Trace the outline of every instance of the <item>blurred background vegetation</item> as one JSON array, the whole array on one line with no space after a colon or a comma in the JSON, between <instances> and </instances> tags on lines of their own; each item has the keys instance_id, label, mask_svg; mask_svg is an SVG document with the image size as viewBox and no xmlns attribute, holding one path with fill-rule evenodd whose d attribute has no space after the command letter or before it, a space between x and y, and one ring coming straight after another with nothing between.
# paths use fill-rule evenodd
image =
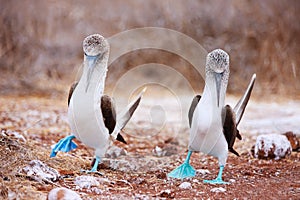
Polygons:
<instances>
[{"instance_id":1,"label":"blurred background vegetation","mask_svg":"<svg viewBox=\"0 0 300 200\"><path fill-rule=\"evenodd\" d=\"M241 92L247 85L252 73L257 73L257 82L255 90L257 95L268 95L272 94L280 96L299 97L300 93L300 1L296 0L277 1L273 0L255 1L250 0L246 1L232 0L219 1L203 0L199 1L191 0L180 1L166 0L154 0L150 1L134 0L116 0L112 1L96 0L67 0L63 1L53 0L44 1L24 0L0 0L0 79L0 93L8 95L12 94L25 95L31 94L50 95L65 95L70 85L74 80L83 58L82 47L82 39L91 33L100 33L107 38L122 31L140 27L162 27L176 30L190 36L201 44L208 52L218 47L225 50L231 55L231 76L228 91L233 94ZM141 51L119 58L123 62L112 63L118 67L110 67L108 85L125 70L139 64L150 62L154 62L158 56L158 51ZM183 67L183 73L187 75L195 88L201 77L194 77L190 67ZM173 62L188 66L188 63L182 62L176 56L165 53L164 57ZM173 64L165 62L169 65Z\"/></svg>"}]
</instances>

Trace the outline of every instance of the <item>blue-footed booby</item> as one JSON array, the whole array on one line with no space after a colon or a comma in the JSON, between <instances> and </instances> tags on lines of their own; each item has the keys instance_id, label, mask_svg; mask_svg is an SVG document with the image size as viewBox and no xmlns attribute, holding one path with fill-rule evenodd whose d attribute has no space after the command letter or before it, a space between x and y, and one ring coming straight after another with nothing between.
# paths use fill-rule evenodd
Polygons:
<instances>
[{"instance_id":1,"label":"blue-footed booby","mask_svg":"<svg viewBox=\"0 0 300 200\"><path fill-rule=\"evenodd\" d=\"M126 143L120 132L125 126L130 119L140 102L142 95L145 91L146 88L119 114L116 117L116 113L113 99L109 96L103 94L106 75L108 66L107 66L109 55L109 44L105 38L98 34L94 34L85 38L83 42L84 59L83 66L83 72L79 82L72 85L70 89L68 101L68 119L72 134L60 140L52 150L50 157L55 157L58 151L69 152L78 146L72 141L75 138L90 147L95 149L95 153L96 159L92 168L90 171L95 172L99 163L104 156L107 149L111 144L113 140L117 140Z\"/></svg>"},{"instance_id":2,"label":"blue-footed booby","mask_svg":"<svg viewBox=\"0 0 300 200\"><path fill-rule=\"evenodd\" d=\"M190 129L190 133L187 157L183 164L178 167L168 174L168 177L179 178L181 179L195 176L196 173L194 168L189 163L192 152L201 152L218 158L220 168L217 178L213 180L204 180L205 183L216 184L223 184L227 183L222 180L222 173L227 160L228 150L238 156L239 155L233 148L236 137L241 140L242 138L237 128L247 105L256 77L254 73L246 91L233 110L229 105L224 106L225 98L229 75L229 55L224 51L220 49L216 49L209 53L206 60L206 73L205 86L202 97L199 95L195 96L193 100L188 113Z\"/></svg>"}]
</instances>

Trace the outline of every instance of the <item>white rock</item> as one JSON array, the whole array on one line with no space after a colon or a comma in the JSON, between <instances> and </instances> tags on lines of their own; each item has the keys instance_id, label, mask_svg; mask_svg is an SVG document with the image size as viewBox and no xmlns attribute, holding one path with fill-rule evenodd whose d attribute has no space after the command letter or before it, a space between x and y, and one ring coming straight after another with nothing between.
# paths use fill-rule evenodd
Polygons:
<instances>
[{"instance_id":1,"label":"white rock","mask_svg":"<svg viewBox=\"0 0 300 200\"><path fill-rule=\"evenodd\" d=\"M271 134L267 135L260 135L257 137L255 146L254 151L254 157L259 158L275 158L275 160L277 160L291 154L292 149L291 145L289 141L285 135L274 134Z\"/></svg>"},{"instance_id":2,"label":"white rock","mask_svg":"<svg viewBox=\"0 0 300 200\"><path fill-rule=\"evenodd\" d=\"M220 192L224 192L227 190L225 188L219 187L215 187L217 188L213 188L209 191L219 193Z\"/></svg>"},{"instance_id":3,"label":"white rock","mask_svg":"<svg viewBox=\"0 0 300 200\"><path fill-rule=\"evenodd\" d=\"M230 179L229 182L231 183L235 183L237 181L234 179Z\"/></svg>"},{"instance_id":4,"label":"white rock","mask_svg":"<svg viewBox=\"0 0 300 200\"><path fill-rule=\"evenodd\" d=\"M206 169L200 169L196 170L196 172L201 173L203 175L210 174L210 171Z\"/></svg>"},{"instance_id":5,"label":"white rock","mask_svg":"<svg viewBox=\"0 0 300 200\"><path fill-rule=\"evenodd\" d=\"M179 188L184 189L191 189L192 187L190 182L184 182L180 184L179 187Z\"/></svg>"},{"instance_id":6,"label":"white rock","mask_svg":"<svg viewBox=\"0 0 300 200\"><path fill-rule=\"evenodd\" d=\"M172 145L165 145L165 146L161 148L162 147L156 146L152 151L153 155L158 157L169 156L177 154L177 150L176 146Z\"/></svg>"},{"instance_id":7,"label":"white rock","mask_svg":"<svg viewBox=\"0 0 300 200\"><path fill-rule=\"evenodd\" d=\"M22 169L26 174L28 176L35 180L40 181L46 180L51 181L57 181L60 176L59 172L55 169L49 167L39 160L33 160L31 161L30 161L28 166L27 166Z\"/></svg>"},{"instance_id":8,"label":"white rock","mask_svg":"<svg viewBox=\"0 0 300 200\"><path fill-rule=\"evenodd\" d=\"M51 190L48 195L48 200L81 200L81 197L76 192L66 188L55 188Z\"/></svg>"},{"instance_id":9,"label":"white rock","mask_svg":"<svg viewBox=\"0 0 300 200\"><path fill-rule=\"evenodd\" d=\"M98 194L98 195L103 193L103 190L99 189L101 188L96 187L92 187L91 190L91 192L93 192L97 194Z\"/></svg>"},{"instance_id":10,"label":"white rock","mask_svg":"<svg viewBox=\"0 0 300 200\"><path fill-rule=\"evenodd\" d=\"M158 146L157 146L153 149L152 153L153 151L153 154L159 157L163 156L163 153L162 148L161 148Z\"/></svg>"},{"instance_id":11,"label":"white rock","mask_svg":"<svg viewBox=\"0 0 300 200\"><path fill-rule=\"evenodd\" d=\"M75 183L79 190L80 189L90 189L91 187L96 186L96 187L100 185L100 184L97 178L92 176L78 176L77 178L76 176L74 183L75 181Z\"/></svg>"}]
</instances>

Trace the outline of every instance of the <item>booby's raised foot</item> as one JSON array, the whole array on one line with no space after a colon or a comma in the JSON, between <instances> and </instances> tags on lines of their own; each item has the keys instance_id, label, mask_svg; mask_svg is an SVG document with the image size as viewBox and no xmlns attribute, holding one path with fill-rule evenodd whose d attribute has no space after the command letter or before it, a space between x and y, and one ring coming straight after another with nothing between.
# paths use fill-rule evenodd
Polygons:
<instances>
[{"instance_id":1,"label":"booby's raised foot","mask_svg":"<svg viewBox=\"0 0 300 200\"><path fill-rule=\"evenodd\" d=\"M196 175L196 171L189 163L190 157L192 153L193 152L189 151L186 159L183 164L178 167L168 174L168 177L174 178L181 179L192 177L194 177Z\"/></svg>"},{"instance_id":2,"label":"booby's raised foot","mask_svg":"<svg viewBox=\"0 0 300 200\"><path fill-rule=\"evenodd\" d=\"M77 146L72 140L76 137L73 135L69 135L62 139L55 145L50 154L50 157L55 157L58 151L67 152L68 152L78 147Z\"/></svg>"},{"instance_id":3,"label":"booby's raised foot","mask_svg":"<svg viewBox=\"0 0 300 200\"><path fill-rule=\"evenodd\" d=\"M91 170L81 170L81 172L88 173L95 173L99 175L103 176L103 174L97 171L98 166L101 161L100 157L96 156L95 161Z\"/></svg>"},{"instance_id":4,"label":"booby's raised foot","mask_svg":"<svg viewBox=\"0 0 300 200\"><path fill-rule=\"evenodd\" d=\"M217 178L212 180L206 180L202 181L205 183L212 184L231 184L228 182L224 182L222 179L222 175L224 167L225 166L220 166L220 168Z\"/></svg>"}]
</instances>

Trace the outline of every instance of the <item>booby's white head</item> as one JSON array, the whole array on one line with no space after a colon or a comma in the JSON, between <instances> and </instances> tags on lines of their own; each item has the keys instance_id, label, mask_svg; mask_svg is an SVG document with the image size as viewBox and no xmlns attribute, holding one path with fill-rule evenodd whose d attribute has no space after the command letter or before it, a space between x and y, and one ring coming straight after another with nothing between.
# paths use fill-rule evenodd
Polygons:
<instances>
[{"instance_id":1,"label":"booby's white head","mask_svg":"<svg viewBox=\"0 0 300 200\"><path fill-rule=\"evenodd\" d=\"M109 49L109 45L107 41L104 37L99 34L92 34L94 35L90 35L84 39L83 44L83 49L85 57L85 61L88 69L87 73L87 77L86 90L87 91L89 86L91 77L94 70L98 63L99 63L104 59L108 60ZM101 66L106 68L104 69L99 69L102 70L107 70L107 65L102 65Z\"/></svg>"},{"instance_id":2,"label":"booby's white head","mask_svg":"<svg viewBox=\"0 0 300 200\"><path fill-rule=\"evenodd\" d=\"M229 71L229 55L224 51L220 49L215 49L207 55L206 64L206 76L209 77L214 77L216 85L217 99L217 104L219 108L220 100L220 92L222 85L225 89L224 92L226 91L227 83L228 83Z\"/></svg>"}]
</instances>

